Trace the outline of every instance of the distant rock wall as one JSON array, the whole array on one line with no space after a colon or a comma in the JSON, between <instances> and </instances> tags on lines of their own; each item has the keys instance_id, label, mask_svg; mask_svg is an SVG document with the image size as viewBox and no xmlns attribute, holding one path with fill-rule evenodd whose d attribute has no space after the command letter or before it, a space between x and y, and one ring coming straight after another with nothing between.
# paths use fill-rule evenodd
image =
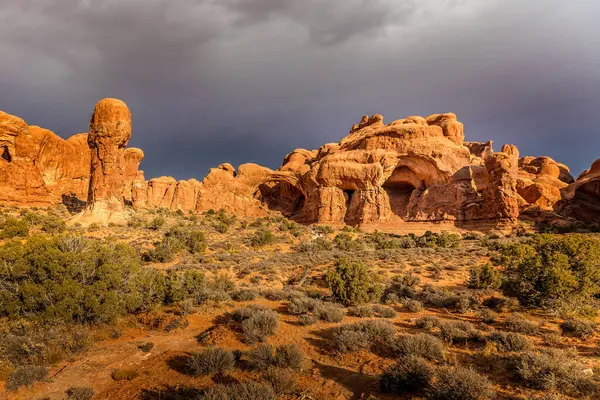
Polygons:
<instances>
[{"instance_id":1,"label":"distant rock wall","mask_svg":"<svg viewBox=\"0 0 600 400\"><path fill-rule=\"evenodd\" d=\"M139 167L144 157L143 150L126 147L131 131L129 111L123 103L113 98L100 101L90 124L90 132L75 135L66 140L43 128L28 125L19 118L0 111L0 202L21 205L52 205L73 201L85 204L88 211L108 201L120 210L142 209L158 207L196 213L212 209L223 209L245 216L263 216L274 210L302 223L399 224L410 222L451 222L457 224L477 222L514 224L522 211L530 209L560 213L577 218L600 218L600 160L575 181L566 166L546 157L521 157L515 145L505 145L499 153L494 151L492 142L465 142L464 127L453 113L435 114L428 117L413 116L385 124L381 115L365 116L340 142L326 144L315 150L296 149L285 157L282 166L276 171L254 164L243 164L236 169L228 163L212 169L202 181L194 179L179 181L171 177L145 178Z\"/></svg>"}]
</instances>

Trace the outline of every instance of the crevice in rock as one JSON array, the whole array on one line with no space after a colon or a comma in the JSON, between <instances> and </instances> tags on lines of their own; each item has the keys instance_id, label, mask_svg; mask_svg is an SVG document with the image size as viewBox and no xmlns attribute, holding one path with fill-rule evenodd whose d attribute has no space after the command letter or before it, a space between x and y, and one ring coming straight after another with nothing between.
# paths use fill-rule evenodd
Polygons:
<instances>
[{"instance_id":1,"label":"crevice in rock","mask_svg":"<svg viewBox=\"0 0 600 400\"><path fill-rule=\"evenodd\" d=\"M3 146L3 149L0 151L2 152L1 157L3 159L10 163L11 161L12 163L12 156L11 156L9 151L8 146Z\"/></svg>"}]
</instances>

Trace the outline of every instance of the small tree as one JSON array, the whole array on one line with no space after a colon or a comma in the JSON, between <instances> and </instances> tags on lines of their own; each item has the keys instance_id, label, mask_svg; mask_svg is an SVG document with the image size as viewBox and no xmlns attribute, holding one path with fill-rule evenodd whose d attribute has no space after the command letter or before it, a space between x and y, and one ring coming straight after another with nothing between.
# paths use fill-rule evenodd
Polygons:
<instances>
[{"instance_id":1,"label":"small tree","mask_svg":"<svg viewBox=\"0 0 600 400\"><path fill-rule=\"evenodd\" d=\"M475 266L471 268L469 272L470 276L468 283L468 287L474 289L497 289L501 286L502 282L502 277L501 273L494 268L489 262L485 264L480 266Z\"/></svg>"},{"instance_id":2,"label":"small tree","mask_svg":"<svg viewBox=\"0 0 600 400\"><path fill-rule=\"evenodd\" d=\"M528 242L504 246L501 250L501 264L505 266L504 290L506 294L516 296L522 305L529 306L555 307L578 298L583 303L590 300L596 295L600 294L600 240L589 236L581 235L571 235L560 237L549 235L535 235Z\"/></svg>"},{"instance_id":3,"label":"small tree","mask_svg":"<svg viewBox=\"0 0 600 400\"><path fill-rule=\"evenodd\" d=\"M382 293L382 289L376 277L368 267L361 263L351 263L343 259L336 264L335 268L329 270L325 278L327 284L336 300L347 306L355 305L365 303L379 299Z\"/></svg>"}]
</instances>

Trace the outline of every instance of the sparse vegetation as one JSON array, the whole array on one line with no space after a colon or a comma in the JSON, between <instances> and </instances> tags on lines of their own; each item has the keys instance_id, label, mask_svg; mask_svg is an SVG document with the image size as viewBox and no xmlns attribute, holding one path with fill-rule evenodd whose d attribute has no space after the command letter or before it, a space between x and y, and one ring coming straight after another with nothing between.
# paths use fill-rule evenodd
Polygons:
<instances>
[{"instance_id":1,"label":"sparse vegetation","mask_svg":"<svg viewBox=\"0 0 600 400\"><path fill-rule=\"evenodd\" d=\"M210 348L198 353L192 353L188 361L188 365L192 373L196 376L222 374L232 369L235 364L235 358L231 352L220 348Z\"/></svg>"},{"instance_id":2,"label":"sparse vegetation","mask_svg":"<svg viewBox=\"0 0 600 400\"><path fill-rule=\"evenodd\" d=\"M352 263L345 260L340 260L333 269L330 269L326 276L326 282L337 301L347 306L370 302L371 301L378 300L382 293L382 288L377 281L376 277L371 270L361 263Z\"/></svg>"}]
</instances>

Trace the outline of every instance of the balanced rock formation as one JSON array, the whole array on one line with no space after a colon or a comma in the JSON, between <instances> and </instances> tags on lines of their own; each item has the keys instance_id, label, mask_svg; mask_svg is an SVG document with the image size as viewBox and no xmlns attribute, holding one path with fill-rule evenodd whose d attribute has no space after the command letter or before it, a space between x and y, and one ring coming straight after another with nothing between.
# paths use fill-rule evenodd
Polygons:
<instances>
[{"instance_id":1,"label":"balanced rock formation","mask_svg":"<svg viewBox=\"0 0 600 400\"><path fill-rule=\"evenodd\" d=\"M124 225L127 221L123 195L125 187L126 169L125 148L131 137L131 114L126 104L120 100L114 99L104 99L97 103L90 121L90 130L88 136L88 143L91 153L90 179L87 203L85 210L73 220L84 224L97 223L105 225L111 223Z\"/></svg>"},{"instance_id":2,"label":"balanced rock formation","mask_svg":"<svg viewBox=\"0 0 600 400\"><path fill-rule=\"evenodd\" d=\"M260 187L262 198L271 207L301 222L315 222L361 224L389 222L453 221L457 223L469 221L488 220L514 222L519 214L516 186L518 167L518 151L508 146L505 152L483 151L484 145L465 145L463 127L454 114L436 114L426 118L410 117L384 124L382 115L366 116L350 130L350 134L336 144L329 144L312 151L299 149L286 156L283 166L269 177L268 182Z\"/></svg>"}]
</instances>

